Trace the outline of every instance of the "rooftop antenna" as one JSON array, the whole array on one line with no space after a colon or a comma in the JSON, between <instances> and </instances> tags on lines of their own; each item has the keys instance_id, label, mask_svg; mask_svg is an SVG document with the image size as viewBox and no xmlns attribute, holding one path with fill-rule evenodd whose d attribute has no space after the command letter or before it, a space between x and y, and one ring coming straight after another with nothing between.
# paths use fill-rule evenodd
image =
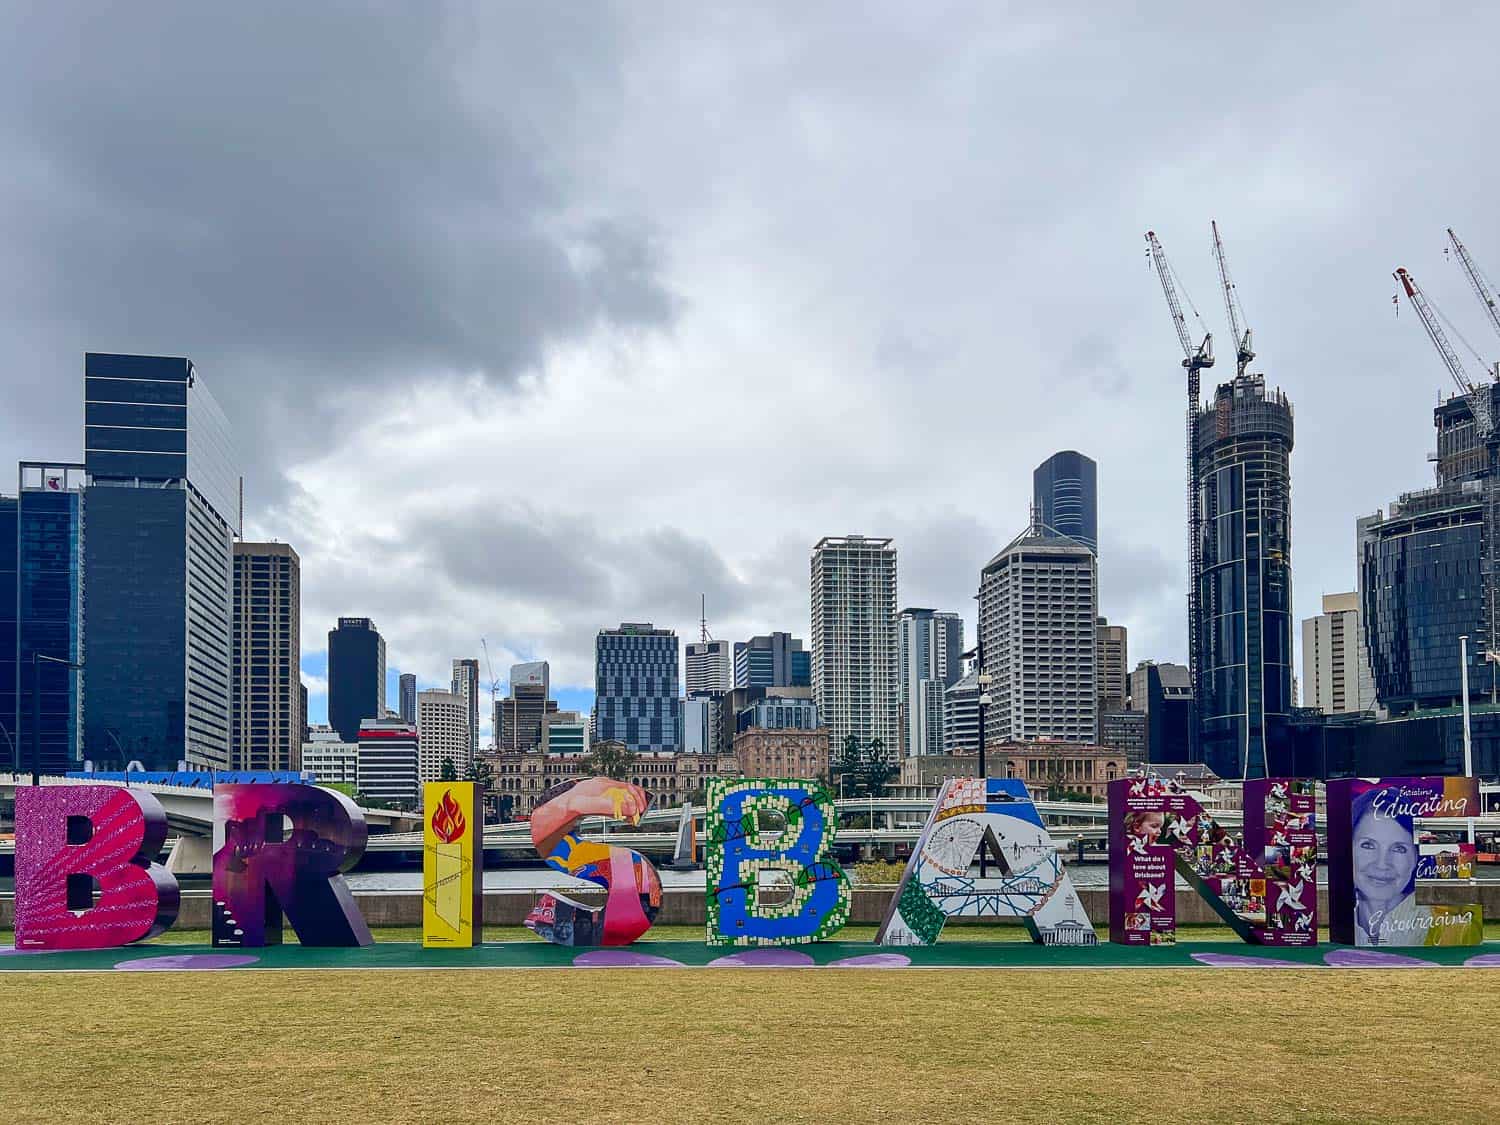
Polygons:
<instances>
[{"instance_id":1,"label":"rooftop antenna","mask_svg":"<svg viewBox=\"0 0 1500 1125\"><path fill-rule=\"evenodd\" d=\"M701 643L706 644L710 642L712 638L707 627L706 618L706 595L700 593L700 639Z\"/></svg>"}]
</instances>

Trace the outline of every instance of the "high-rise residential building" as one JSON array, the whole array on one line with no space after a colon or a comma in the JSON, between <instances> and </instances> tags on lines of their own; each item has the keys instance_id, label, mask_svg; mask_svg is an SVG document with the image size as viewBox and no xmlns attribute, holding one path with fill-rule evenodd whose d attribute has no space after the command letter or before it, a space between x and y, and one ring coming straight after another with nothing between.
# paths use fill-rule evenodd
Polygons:
<instances>
[{"instance_id":1,"label":"high-rise residential building","mask_svg":"<svg viewBox=\"0 0 1500 1125\"><path fill-rule=\"evenodd\" d=\"M679 694L679 642L675 631L655 628L651 623L622 623L618 629L600 630L596 640L596 682L594 738L598 741L618 740L635 752L677 750L681 744Z\"/></svg>"},{"instance_id":2,"label":"high-rise residential building","mask_svg":"<svg viewBox=\"0 0 1500 1125\"><path fill-rule=\"evenodd\" d=\"M83 694L81 670L67 665L80 663L83 648L84 606L83 556L85 467L22 461L19 466L17 498L0 501L0 506L9 506L10 518L0 512L0 534L10 532L0 545L0 579L0 597L9 597L0 615L0 634L7 642L0 671L0 728L0 752L7 763L16 756L25 767L39 761L42 774L58 774L80 767ZM32 706L39 710L34 728ZM33 654L54 660L33 660Z\"/></svg>"},{"instance_id":3,"label":"high-rise residential building","mask_svg":"<svg viewBox=\"0 0 1500 1125\"><path fill-rule=\"evenodd\" d=\"M1096 672L1098 679L1098 704L1100 715L1126 708L1128 692L1128 640L1126 627L1122 625L1110 625L1102 615L1097 621L1096 634Z\"/></svg>"},{"instance_id":4,"label":"high-rise residential building","mask_svg":"<svg viewBox=\"0 0 1500 1125\"><path fill-rule=\"evenodd\" d=\"M1179 664L1142 661L1130 675L1131 710L1145 715L1144 735L1147 763L1194 763L1194 743L1195 705L1191 673L1187 667Z\"/></svg>"},{"instance_id":5,"label":"high-rise residential building","mask_svg":"<svg viewBox=\"0 0 1500 1125\"><path fill-rule=\"evenodd\" d=\"M1246 374L1218 386L1212 403L1202 409L1197 421L1196 479L1201 505L1200 564L1195 576L1197 613L1196 696L1202 762L1225 779L1267 776L1270 761L1285 762L1292 674L1290 499L1290 455L1293 443L1293 411L1285 393L1267 389L1263 375Z\"/></svg>"},{"instance_id":6,"label":"high-rise residential building","mask_svg":"<svg viewBox=\"0 0 1500 1125\"><path fill-rule=\"evenodd\" d=\"M416 807L420 804L419 737L416 726L392 718L361 720L358 736L357 776L359 793L368 800L392 803L408 807Z\"/></svg>"},{"instance_id":7,"label":"high-rise residential building","mask_svg":"<svg viewBox=\"0 0 1500 1125\"><path fill-rule=\"evenodd\" d=\"M453 659L452 666L451 692L460 696L465 700L467 708L467 724L470 739L469 758L478 752L480 735L479 664L478 659Z\"/></svg>"},{"instance_id":8,"label":"high-rise residential building","mask_svg":"<svg viewBox=\"0 0 1500 1125\"><path fill-rule=\"evenodd\" d=\"M977 751L979 744L979 689L977 668L971 668L967 673L944 692L944 753L950 755Z\"/></svg>"},{"instance_id":9,"label":"high-rise residential building","mask_svg":"<svg viewBox=\"0 0 1500 1125\"><path fill-rule=\"evenodd\" d=\"M898 652L898 701L902 756L944 753L945 691L962 677L963 621L957 613L935 611L928 608L908 608L900 611L897 620Z\"/></svg>"},{"instance_id":10,"label":"high-rise residential building","mask_svg":"<svg viewBox=\"0 0 1500 1125\"><path fill-rule=\"evenodd\" d=\"M542 737L540 749L544 754L582 755L589 751L588 718L577 711L552 711L542 717Z\"/></svg>"},{"instance_id":11,"label":"high-rise residential building","mask_svg":"<svg viewBox=\"0 0 1500 1125\"><path fill-rule=\"evenodd\" d=\"M1468 677L1473 694L1492 691L1500 665L1486 660L1486 652L1500 653L1500 609L1490 603L1490 585L1500 577L1500 535L1494 532L1500 499L1500 467L1495 464L1495 448L1478 439L1474 414L1475 395L1486 395L1489 416L1500 417L1500 385L1486 381L1471 394L1451 396L1433 411L1436 431L1435 487L1402 494L1387 510L1359 520L1361 623L1378 704L1396 715L1457 705L1461 700L1460 637L1468 636Z\"/></svg>"},{"instance_id":12,"label":"high-rise residential building","mask_svg":"<svg viewBox=\"0 0 1500 1125\"><path fill-rule=\"evenodd\" d=\"M979 591L979 634L992 702L986 712L986 740L1027 741L1050 739L1089 744L1096 743L1097 683L1095 660L1097 605L1097 560L1090 547L1036 524L997 553L982 570Z\"/></svg>"},{"instance_id":13,"label":"high-rise residential building","mask_svg":"<svg viewBox=\"0 0 1500 1125\"><path fill-rule=\"evenodd\" d=\"M297 770L303 732L300 674L300 558L289 544L236 542L233 546L234 590L232 630L231 723L231 768L238 770Z\"/></svg>"},{"instance_id":14,"label":"high-rise residential building","mask_svg":"<svg viewBox=\"0 0 1500 1125\"><path fill-rule=\"evenodd\" d=\"M878 739L886 748L899 748L896 614L897 606L897 551L891 539L851 535L823 538L814 546L810 568L813 694L834 746L840 746L850 734L864 742Z\"/></svg>"},{"instance_id":15,"label":"high-rise residential building","mask_svg":"<svg viewBox=\"0 0 1500 1125\"><path fill-rule=\"evenodd\" d=\"M417 678L414 673L404 673L399 676L398 685L398 713L403 721L415 724L417 717L416 712Z\"/></svg>"},{"instance_id":16,"label":"high-rise residential building","mask_svg":"<svg viewBox=\"0 0 1500 1125\"><path fill-rule=\"evenodd\" d=\"M544 660L513 665L510 672L510 697L497 702L498 725L496 729L496 744L499 749L529 751L540 747L543 735L542 724L546 715L557 711L558 704L550 698L550 664Z\"/></svg>"},{"instance_id":17,"label":"high-rise residential building","mask_svg":"<svg viewBox=\"0 0 1500 1125\"><path fill-rule=\"evenodd\" d=\"M232 540L239 531L238 470L229 423L189 359L88 353L85 360L85 447L87 528L83 547L88 619L84 637L84 757L97 761L139 760L147 768L173 769L181 759L194 766L225 768L229 765L232 589Z\"/></svg>"},{"instance_id":18,"label":"high-rise residential building","mask_svg":"<svg viewBox=\"0 0 1500 1125\"><path fill-rule=\"evenodd\" d=\"M1369 631L1366 627L1366 576L1363 564L1365 543L1374 538L1374 529L1383 521L1379 511L1372 515L1358 518L1356 524L1355 572L1357 577L1356 602L1360 615L1357 643L1357 669L1359 710L1374 713L1379 720L1388 717L1388 712L1378 699L1369 646Z\"/></svg>"},{"instance_id":19,"label":"high-rise residential building","mask_svg":"<svg viewBox=\"0 0 1500 1125\"><path fill-rule=\"evenodd\" d=\"M744 642L734 643L734 688L763 687L811 687L811 653L804 650L802 641L791 637L788 632L774 632L767 635L757 635Z\"/></svg>"},{"instance_id":20,"label":"high-rise residential building","mask_svg":"<svg viewBox=\"0 0 1500 1125\"><path fill-rule=\"evenodd\" d=\"M1053 455L1035 469L1033 475L1033 502L1034 518L1045 529L1085 544L1097 554L1098 550L1097 523L1097 465L1091 458L1075 451L1063 451Z\"/></svg>"},{"instance_id":21,"label":"high-rise residential building","mask_svg":"<svg viewBox=\"0 0 1500 1125\"><path fill-rule=\"evenodd\" d=\"M685 691L689 693L704 691L728 691L733 685L733 666L730 641L705 639L699 642L689 643L686 648L685 669Z\"/></svg>"},{"instance_id":22,"label":"high-rise residential building","mask_svg":"<svg viewBox=\"0 0 1500 1125\"><path fill-rule=\"evenodd\" d=\"M418 691L417 702L419 749L419 772L422 782L441 780L444 763L450 764L456 778L466 776L473 761L469 722L470 710L469 701L457 693L434 690Z\"/></svg>"},{"instance_id":23,"label":"high-rise residential building","mask_svg":"<svg viewBox=\"0 0 1500 1125\"><path fill-rule=\"evenodd\" d=\"M386 643L371 619L359 617L340 617L336 629L328 633L327 673L328 677L328 721L346 742L358 740L361 721L367 719L384 719L386 712Z\"/></svg>"},{"instance_id":24,"label":"high-rise residential building","mask_svg":"<svg viewBox=\"0 0 1500 1125\"><path fill-rule=\"evenodd\" d=\"M1306 692L1305 706L1330 714L1361 711L1359 692L1359 600L1356 591L1322 596L1322 614L1302 620L1303 685Z\"/></svg>"}]
</instances>

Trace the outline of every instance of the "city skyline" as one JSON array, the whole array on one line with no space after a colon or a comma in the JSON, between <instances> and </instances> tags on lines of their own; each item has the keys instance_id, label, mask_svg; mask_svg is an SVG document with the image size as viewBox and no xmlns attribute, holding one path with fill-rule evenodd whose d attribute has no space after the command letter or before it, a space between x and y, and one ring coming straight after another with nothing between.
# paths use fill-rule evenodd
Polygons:
<instances>
[{"instance_id":1,"label":"city skyline","mask_svg":"<svg viewBox=\"0 0 1500 1125\"><path fill-rule=\"evenodd\" d=\"M859 27L810 17L794 30L754 11L663 25L626 11L588 22L536 13L457 31L439 13L405 12L389 36L313 19L295 44L250 21L232 30L244 50L286 55L283 101L265 101L258 68L208 68L224 26L194 14L151 32L125 15L37 14L36 49L10 68L4 114L20 174L1 187L9 213L33 216L3 267L19 298L4 332L8 389L23 393L73 378L85 349L190 355L244 431L247 539L289 542L303 558L303 672L318 716L326 632L344 614L373 617L390 641L389 665L435 687L488 636L495 666L546 658L565 708L587 699L594 631L619 620L654 620L688 638L706 592L718 637L808 632L803 577L808 547L823 535L892 536L902 554L901 603L956 608L973 636L972 576L1023 520L1033 466L1060 449L1079 449L1100 466L1100 613L1129 628L1135 657L1186 661L1180 368L1140 233L1156 228L1227 358L1207 222L1219 219L1267 377L1298 405L1293 621L1316 615L1321 594L1353 589L1353 519L1426 482L1429 412L1448 381L1413 316L1392 314L1390 270L1404 264L1470 339L1493 355L1480 313L1441 244L1450 223L1493 274L1500 259L1500 229L1463 186L1484 179L1490 107L1468 85L1484 68L1482 27L1460 41L1410 14L1359 22L1320 12L1246 47L1246 81L1189 106L1167 79L1127 62L1157 36L1113 13L1020 27L996 13L936 32L918 12L886 10ZM0 428L0 456L79 460L82 410L71 394L16 393ZM584 65L550 68L516 46L550 32ZM900 98L872 115L866 86L900 57ZM1107 124L1070 91L1130 90ZM620 432L649 432L623 480L610 444ZM721 49L750 39L779 45L764 69ZM1221 48L1219 29L1177 27L1183 51ZM43 47L65 41L93 61L69 73ZM457 241L430 215L478 216ZM122 120L112 90L133 89L143 112ZM1454 174L1433 178L1427 154L1443 143ZM685 68L670 61L707 50L723 65ZM1349 47L1334 61L1313 45L1333 37ZM428 46L415 69L394 42ZM185 83L215 91L208 101L181 98ZM684 173L683 151L716 154ZM345 199L336 215L308 200ZM496 492L524 475L537 487Z\"/></svg>"}]
</instances>

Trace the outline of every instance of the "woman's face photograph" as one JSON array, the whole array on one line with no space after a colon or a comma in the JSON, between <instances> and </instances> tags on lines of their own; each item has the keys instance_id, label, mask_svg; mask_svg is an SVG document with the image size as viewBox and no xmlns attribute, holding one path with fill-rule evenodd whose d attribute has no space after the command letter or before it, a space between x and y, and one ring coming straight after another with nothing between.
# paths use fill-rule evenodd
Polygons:
<instances>
[{"instance_id":1,"label":"woman's face photograph","mask_svg":"<svg viewBox=\"0 0 1500 1125\"><path fill-rule=\"evenodd\" d=\"M1405 895L1417 865L1418 849L1408 829L1395 819L1369 813L1361 819L1354 832L1353 862L1355 886L1360 895L1378 905L1391 903Z\"/></svg>"}]
</instances>

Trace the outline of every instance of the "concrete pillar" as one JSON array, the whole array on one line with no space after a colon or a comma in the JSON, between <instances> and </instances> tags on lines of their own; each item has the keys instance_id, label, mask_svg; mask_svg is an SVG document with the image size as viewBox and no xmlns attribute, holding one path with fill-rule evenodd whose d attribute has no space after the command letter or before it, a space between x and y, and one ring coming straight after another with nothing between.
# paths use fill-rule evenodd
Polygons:
<instances>
[{"instance_id":1,"label":"concrete pillar","mask_svg":"<svg viewBox=\"0 0 1500 1125\"><path fill-rule=\"evenodd\" d=\"M166 864L167 870L176 875L199 875L212 873L212 846L209 837L192 835L180 835L170 851Z\"/></svg>"}]
</instances>

